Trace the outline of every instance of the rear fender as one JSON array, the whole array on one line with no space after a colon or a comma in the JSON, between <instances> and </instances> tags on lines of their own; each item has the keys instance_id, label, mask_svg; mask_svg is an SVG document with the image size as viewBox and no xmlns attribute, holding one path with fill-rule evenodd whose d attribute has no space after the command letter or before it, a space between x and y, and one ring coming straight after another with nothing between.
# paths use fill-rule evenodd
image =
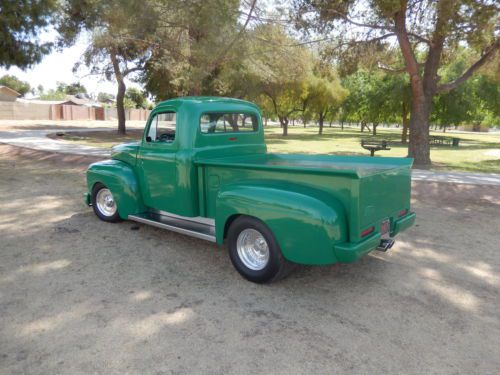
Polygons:
<instances>
[{"instance_id":1,"label":"rear fender","mask_svg":"<svg viewBox=\"0 0 500 375\"><path fill-rule=\"evenodd\" d=\"M100 162L94 163L90 165L87 171L87 186L89 194L92 195L92 190L96 183L101 183L108 187L111 191L117 204L119 216L123 219L127 219L129 214L135 214L146 211L142 201L138 183L132 167L126 163L118 160L107 160Z\"/></svg>"},{"instance_id":2,"label":"rear fender","mask_svg":"<svg viewBox=\"0 0 500 375\"><path fill-rule=\"evenodd\" d=\"M262 181L252 183L225 185L219 192L216 203L216 236L218 244L222 244L227 227L226 223L233 219L235 215L246 215L258 218L270 228L276 238L284 257L290 261L303 264L332 264L337 262L333 248L335 243L345 242L347 229L345 210L342 204L332 195L310 187L290 184L279 186L276 181L268 184Z\"/></svg>"}]
</instances>

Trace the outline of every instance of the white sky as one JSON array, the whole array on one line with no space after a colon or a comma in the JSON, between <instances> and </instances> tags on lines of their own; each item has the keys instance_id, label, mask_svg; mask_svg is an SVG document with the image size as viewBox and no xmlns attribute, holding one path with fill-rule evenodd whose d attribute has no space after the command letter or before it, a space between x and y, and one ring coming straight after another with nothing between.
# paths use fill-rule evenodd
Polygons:
<instances>
[{"instance_id":1,"label":"white sky","mask_svg":"<svg viewBox=\"0 0 500 375\"><path fill-rule=\"evenodd\" d=\"M110 82L99 76L85 76L89 73L83 66L75 75L72 70L76 62L78 62L86 48L87 35L82 35L74 46L65 49L61 52L54 51L50 54L45 56L42 62L24 71L16 67L11 67L10 69L0 68L0 76L7 74L16 75L20 80L28 81L32 88L36 88L40 84L43 86L45 91L56 88L56 82L61 81L68 84L78 82L84 85L89 93L107 92L116 95L117 86L115 82ZM48 31L40 38L43 40L51 40L56 36L55 32ZM126 80L127 87L141 87L137 84Z\"/></svg>"}]
</instances>

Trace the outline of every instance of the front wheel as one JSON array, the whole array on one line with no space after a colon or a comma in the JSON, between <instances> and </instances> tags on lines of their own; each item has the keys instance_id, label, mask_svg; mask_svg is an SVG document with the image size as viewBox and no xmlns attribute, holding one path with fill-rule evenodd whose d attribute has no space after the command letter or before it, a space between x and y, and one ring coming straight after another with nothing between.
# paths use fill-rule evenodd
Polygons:
<instances>
[{"instance_id":1,"label":"front wheel","mask_svg":"<svg viewBox=\"0 0 500 375\"><path fill-rule=\"evenodd\" d=\"M106 186L101 183L96 183L92 191L92 203L93 209L96 215L102 220L108 222L116 222L120 221L117 205L112 193Z\"/></svg>"},{"instance_id":2,"label":"front wheel","mask_svg":"<svg viewBox=\"0 0 500 375\"><path fill-rule=\"evenodd\" d=\"M228 232L228 241L229 253L232 264L241 275L248 280L257 283L265 283L278 280L287 276L293 268L293 263L286 260L283 256L276 240L270 229L262 222L256 218L245 216L241 216L234 221L231 225Z\"/></svg>"}]
</instances>

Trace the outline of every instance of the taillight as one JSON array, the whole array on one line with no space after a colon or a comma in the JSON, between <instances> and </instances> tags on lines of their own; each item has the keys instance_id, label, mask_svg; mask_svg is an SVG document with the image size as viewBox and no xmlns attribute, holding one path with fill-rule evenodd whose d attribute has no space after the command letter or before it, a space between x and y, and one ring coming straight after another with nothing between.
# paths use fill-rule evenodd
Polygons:
<instances>
[{"instance_id":1,"label":"taillight","mask_svg":"<svg viewBox=\"0 0 500 375\"><path fill-rule=\"evenodd\" d=\"M400 217L405 216L408 212L408 210L406 209L404 210L403 210L398 213L398 217Z\"/></svg>"},{"instance_id":2,"label":"taillight","mask_svg":"<svg viewBox=\"0 0 500 375\"><path fill-rule=\"evenodd\" d=\"M372 231L373 233L375 228L373 227L374 226L370 227L366 229L361 232L361 238L362 238L372 233Z\"/></svg>"}]
</instances>

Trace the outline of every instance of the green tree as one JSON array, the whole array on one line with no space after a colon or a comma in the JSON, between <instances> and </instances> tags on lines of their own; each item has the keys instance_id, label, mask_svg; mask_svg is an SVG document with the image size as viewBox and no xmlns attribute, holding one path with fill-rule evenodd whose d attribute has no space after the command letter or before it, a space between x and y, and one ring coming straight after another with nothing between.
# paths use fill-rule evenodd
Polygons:
<instances>
[{"instance_id":1,"label":"green tree","mask_svg":"<svg viewBox=\"0 0 500 375\"><path fill-rule=\"evenodd\" d=\"M402 120L403 124L402 142L406 139L407 126L409 101L408 83L403 76L399 75L388 74L382 71L373 71L361 69L356 72L344 78L343 83L350 92L343 104L340 113L341 121L351 121L361 123L361 131L368 127L368 124L371 123L373 135L376 135L377 128L380 123L396 122Z\"/></svg>"},{"instance_id":2,"label":"green tree","mask_svg":"<svg viewBox=\"0 0 500 375\"><path fill-rule=\"evenodd\" d=\"M105 102L109 100L113 100L115 99L115 95L108 93L103 92L99 92L97 96L97 100L102 103L103 102Z\"/></svg>"},{"instance_id":3,"label":"green tree","mask_svg":"<svg viewBox=\"0 0 500 375\"><path fill-rule=\"evenodd\" d=\"M141 80L147 89L158 101L174 96L224 94L231 91L237 96L237 87L228 86L228 82L236 84L236 80L229 79L231 73L241 68L241 60L245 54L245 42L244 37L255 8L256 0L248 2L236 0L221 1L217 0L189 0L181 2L158 2L157 9L162 15L158 21L155 42L157 46L142 73ZM238 22L241 13L246 13L243 23Z\"/></svg>"},{"instance_id":4,"label":"green tree","mask_svg":"<svg viewBox=\"0 0 500 375\"><path fill-rule=\"evenodd\" d=\"M477 74L452 91L443 93L435 97L434 104L434 109L432 117L432 122L440 126L445 131L448 126L457 126L463 123L471 123L477 128L482 125L489 126L494 118L500 116L500 96L499 92L500 88L500 78L498 74L500 61L497 59L489 64L480 69L478 74ZM454 60L440 70L440 76L447 81L451 81L458 78L473 57L473 51L464 47Z\"/></svg>"},{"instance_id":5,"label":"green tree","mask_svg":"<svg viewBox=\"0 0 500 375\"><path fill-rule=\"evenodd\" d=\"M40 42L38 37L41 32L48 27L55 16L58 4L57 0L19 0L17 1L2 1L0 7L0 66L8 68L13 65L23 69L40 62L43 56L50 52L53 43L47 42Z\"/></svg>"},{"instance_id":6,"label":"green tree","mask_svg":"<svg viewBox=\"0 0 500 375\"><path fill-rule=\"evenodd\" d=\"M66 99L67 95L64 91L60 91L56 89L50 89L48 90L43 92L38 95L40 95L40 99L45 100L62 100Z\"/></svg>"},{"instance_id":7,"label":"green tree","mask_svg":"<svg viewBox=\"0 0 500 375\"><path fill-rule=\"evenodd\" d=\"M330 1L294 0L298 25L307 28L314 28L318 31L330 33L336 36L336 46L331 49L340 54L360 56L368 56L363 52L370 51L386 41L396 40L401 57L404 62L404 67L385 67L389 70L406 72L410 80L412 95L411 102L409 156L414 157L416 165L426 166L430 164L429 125L433 100L437 94L451 91L467 80L481 67L495 56L500 44L496 28L500 12L498 3L490 0L461 1L455 0L375 0L368 3L363 0L340 0ZM455 80L442 83L438 73L441 66L448 60L452 60L457 51L465 43L477 51L478 57Z\"/></svg>"},{"instance_id":8,"label":"green tree","mask_svg":"<svg viewBox=\"0 0 500 375\"><path fill-rule=\"evenodd\" d=\"M408 119L411 100L410 85L406 76L390 73L373 72L375 78L368 92L368 99L370 108L373 134L376 135L376 130L379 123L383 122L388 123L401 121L403 126L401 139L402 143L406 143L407 139L409 123Z\"/></svg>"},{"instance_id":9,"label":"green tree","mask_svg":"<svg viewBox=\"0 0 500 375\"><path fill-rule=\"evenodd\" d=\"M318 62L314 68L312 76L307 79L307 92L306 101L308 110L315 115L318 121L320 136L323 132L324 122L329 111L336 112L347 95L347 91L342 87L339 78L331 65Z\"/></svg>"},{"instance_id":10,"label":"green tree","mask_svg":"<svg viewBox=\"0 0 500 375\"><path fill-rule=\"evenodd\" d=\"M245 97L257 101L260 106L266 108L272 108L273 113L278 119L283 129L283 136L287 135L290 116L297 112L305 111L307 103L307 79L312 73L313 58L311 52L304 47L296 46L296 40L287 35L281 25L265 24L257 26L249 35L250 41L245 50L243 67L239 72L239 81L245 83Z\"/></svg>"},{"instance_id":11,"label":"green tree","mask_svg":"<svg viewBox=\"0 0 500 375\"><path fill-rule=\"evenodd\" d=\"M66 84L65 82L58 81L56 84L56 89L51 89L47 91L44 91L43 86L39 85L38 93L42 99L47 100L62 100L66 99L67 95L77 95L82 94L87 97L87 92L86 87L79 83Z\"/></svg>"},{"instance_id":12,"label":"green tree","mask_svg":"<svg viewBox=\"0 0 500 375\"><path fill-rule=\"evenodd\" d=\"M374 114L377 110L376 105L373 101L373 99L377 99L375 93L376 82L379 77L365 70L361 70L348 76L343 79L343 86L348 90L349 94L342 105L342 114L341 121L346 121L360 123L361 125L361 131L363 132L368 122L373 121Z\"/></svg>"},{"instance_id":13,"label":"green tree","mask_svg":"<svg viewBox=\"0 0 500 375\"><path fill-rule=\"evenodd\" d=\"M478 105L475 107L477 115L476 117L476 121L481 121L481 124L491 127L500 127L500 82L498 79L494 79L485 73L473 80L473 90L478 100L477 101Z\"/></svg>"},{"instance_id":14,"label":"green tree","mask_svg":"<svg viewBox=\"0 0 500 375\"><path fill-rule=\"evenodd\" d=\"M85 87L80 83L74 83L67 85L63 84L64 86L62 90L60 91L62 91L69 95L85 94L86 96L87 92L87 91Z\"/></svg>"},{"instance_id":15,"label":"green tree","mask_svg":"<svg viewBox=\"0 0 500 375\"><path fill-rule=\"evenodd\" d=\"M144 69L145 63L150 57L155 46L154 40L157 23L160 13L155 9L156 4L152 1L124 0L96 0L85 2L77 0L67 0L65 4L58 28L61 35L61 43L67 45L72 44L83 29L91 33L91 42L84 54L81 62L90 68L92 74L101 75L110 80L116 80L118 87L116 98L118 121L118 134L125 134L126 130L125 119L125 108L124 104L126 88L125 79ZM75 69L79 68L78 64Z\"/></svg>"},{"instance_id":16,"label":"green tree","mask_svg":"<svg viewBox=\"0 0 500 375\"><path fill-rule=\"evenodd\" d=\"M132 87L127 89L125 94L125 98L129 100L133 105L134 108L143 108L143 109L147 108L148 102L147 104L147 99L144 91Z\"/></svg>"},{"instance_id":17,"label":"green tree","mask_svg":"<svg viewBox=\"0 0 500 375\"><path fill-rule=\"evenodd\" d=\"M29 92L31 91L31 87L29 83L21 80L15 76L11 75L5 75L0 78L0 85L3 85L8 87L16 91L23 96Z\"/></svg>"}]
</instances>

